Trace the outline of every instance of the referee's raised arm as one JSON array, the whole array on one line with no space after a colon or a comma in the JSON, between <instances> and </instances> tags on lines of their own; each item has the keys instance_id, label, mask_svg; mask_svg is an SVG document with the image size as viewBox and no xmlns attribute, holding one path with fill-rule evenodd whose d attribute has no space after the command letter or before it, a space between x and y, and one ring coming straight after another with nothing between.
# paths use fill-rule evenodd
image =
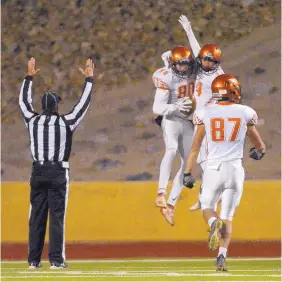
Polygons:
<instances>
[{"instance_id":1,"label":"referee's raised arm","mask_svg":"<svg viewBox=\"0 0 282 282\"><path fill-rule=\"evenodd\" d=\"M72 131L74 131L77 126L84 116L89 106L91 98L91 92L93 84L93 80L94 70L95 67L93 61L89 58L86 63L86 66L84 70L81 68L79 69L81 73L85 76L85 81L82 93L79 100L75 106L73 108L71 112L62 116L65 121L71 130Z\"/></svg>"},{"instance_id":2,"label":"referee's raised arm","mask_svg":"<svg viewBox=\"0 0 282 282\"><path fill-rule=\"evenodd\" d=\"M36 59L32 58L28 61L28 72L22 84L19 97L19 103L24 119L26 123L35 115L37 115L32 105L32 91L31 93L33 75L35 75L39 70L40 69L35 70L35 60Z\"/></svg>"}]
</instances>

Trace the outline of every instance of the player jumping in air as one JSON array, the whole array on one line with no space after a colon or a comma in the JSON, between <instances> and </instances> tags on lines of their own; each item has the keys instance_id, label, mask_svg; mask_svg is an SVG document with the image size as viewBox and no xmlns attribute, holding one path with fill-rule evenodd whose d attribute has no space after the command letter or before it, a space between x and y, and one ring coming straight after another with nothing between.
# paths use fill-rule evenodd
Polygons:
<instances>
[{"instance_id":1,"label":"player jumping in air","mask_svg":"<svg viewBox=\"0 0 282 282\"><path fill-rule=\"evenodd\" d=\"M212 81L218 76L224 73L220 65L221 55L221 50L217 45L213 44L206 44L201 48L195 36L190 23L186 16L182 15L179 19L180 24L182 25L185 31L187 36L194 56L195 56L197 64L197 75L196 79L194 92L194 96L196 100L196 109L200 108L211 100L212 96L211 87ZM197 161L201 168L202 174L205 168L207 156L206 143L206 139L204 139L201 148ZM189 209L191 210L196 210L200 208L200 201L199 201ZM195 182L194 178L190 175L185 175L190 178L190 186ZM195 131L196 133L197 126L195 126Z\"/></svg>"},{"instance_id":2,"label":"player jumping in air","mask_svg":"<svg viewBox=\"0 0 282 282\"><path fill-rule=\"evenodd\" d=\"M154 100L153 109L153 113L163 117L161 124L165 145L165 154L160 165L160 169L158 191L156 201L156 206L161 208L161 211L170 225L174 225L173 217L175 205L183 187L183 177L186 164L186 160L192 143L194 128L191 119L191 114L193 106L192 97L194 89L194 85L195 77L193 73L194 65L194 61L192 57L192 52L189 48L182 46L178 46L169 51L164 53L162 57L165 63L165 67L158 69L153 75L153 81L156 88L156 92ZM181 161L180 167L173 181L172 189L167 202L165 196L169 178L171 173L172 163L178 151Z\"/></svg>"}]
</instances>

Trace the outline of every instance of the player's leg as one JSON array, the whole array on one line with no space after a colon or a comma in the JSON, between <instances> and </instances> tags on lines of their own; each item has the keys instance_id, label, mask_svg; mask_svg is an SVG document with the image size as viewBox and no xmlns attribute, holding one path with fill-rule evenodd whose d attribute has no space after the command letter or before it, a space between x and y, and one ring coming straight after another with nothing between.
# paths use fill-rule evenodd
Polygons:
<instances>
[{"instance_id":1,"label":"player's leg","mask_svg":"<svg viewBox=\"0 0 282 282\"><path fill-rule=\"evenodd\" d=\"M222 239L219 246L219 251L216 263L218 271L227 271L226 262L228 247L230 243L231 239L232 231L232 221L235 211L236 207L239 205L241 198L243 190L244 176L244 170L242 166L237 164L235 167L232 163L226 163L226 174L227 178L225 179L226 187L223 191L222 195L220 219L225 223L225 227L222 233Z\"/></svg>"},{"instance_id":2,"label":"player's leg","mask_svg":"<svg viewBox=\"0 0 282 282\"><path fill-rule=\"evenodd\" d=\"M183 178L188 156L190 151L193 139L193 125L191 122L187 121L183 121L182 124L181 136L179 138L178 149L180 156L180 167L173 181L173 183L171 191L168 200L168 204L172 206L175 206L178 198L184 186L183 185Z\"/></svg>"},{"instance_id":3,"label":"player's leg","mask_svg":"<svg viewBox=\"0 0 282 282\"><path fill-rule=\"evenodd\" d=\"M201 173L201 177L203 180L203 174L206 166L207 154L207 148L206 137L202 142L199 154L197 159L197 163L200 165ZM198 200L194 205L190 207L190 211L195 211L201 208L200 200L200 196L202 188L201 189L202 183L200 186L199 196L198 194ZM194 132L194 136L197 130L197 126L195 126Z\"/></svg>"},{"instance_id":4,"label":"player's leg","mask_svg":"<svg viewBox=\"0 0 282 282\"><path fill-rule=\"evenodd\" d=\"M169 120L164 118L162 122L162 127L165 146L165 154L161 162L160 169L158 189L158 194L156 200L156 205L159 207L166 207L165 195L170 175L171 174L172 164L177 152L178 148L179 126L180 122L176 121Z\"/></svg>"},{"instance_id":5,"label":"player's leg","mask_svg":"<svg viewBox=\"0 0 282 282\"><path fill-rule=\"evenodd\" d=\"M200 197L202 190L202 184L201 182L200 186L198 198L198 200L195 204L190 207L190 211L195 211L201 209ZM206 161L204 161L199 164L200 165L201 173L201 177L203 177L203 175L206 165ZM218 203L220 203L221 199L221 194L218 201L215 205L214 209L216 212L217 208Z\"/></svg>"},{"instance_id":6,"label":"player's leg","mask_svg":"<svg viewBox=\"0 0 282 282\"><path fill-rule=\"evenodd\" d=\"M221 236L220 232L224 225L222 221L220 220L218 215L215 209L215 205L217 202L221 193L223 185L222 180L221 173L222 175L222 169L221 164L211 166L207 165L203 175L202 192L200 196L201 208L204 219L208 224L211 228L208 240L208 245L210 250L214 250L218 247Z\"/></svg>"},{"instance_id":7,"label":"player's leg","mask_svg":"<svg viewBox=\"0 0 282 282\"><path fill-rule=\"evenodd\" d=\"M179 136L178 151L180 155L180 167L174 179L171 191L167 203L167 208L162 210L163 214L169 223L170 225L174 225L174 209L181 192L183 188L183 179L184 173L186 166L187 158L192 144L193 134L193 124L188 121L182 121L181 135Z\"/></svg>"}]
</instances>

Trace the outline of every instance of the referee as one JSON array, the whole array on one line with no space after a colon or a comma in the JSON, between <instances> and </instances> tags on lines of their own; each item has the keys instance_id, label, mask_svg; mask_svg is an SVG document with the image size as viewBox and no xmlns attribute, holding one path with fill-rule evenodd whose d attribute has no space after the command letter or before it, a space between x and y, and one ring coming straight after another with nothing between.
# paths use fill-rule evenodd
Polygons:
<instances>
[{"instance_id":1,"label":"referee","mask_svg":"<svg viewBox=\"0 0 282 282\"><path fill-rule=\"evenodd\" d=\"M49 260L51 265L50 269L66 268L65 257L65 221L69 187L69 165L68 161L70 157L73 133L77 126L84 116L89 106L93 81L94 65L91 59L87 60L85 69L79 68L80 72L86 77L81 97L78 102L68 114L58 115L58 104L62 98L55 92L49 91L45 92L41 98L42 109L43 111L40 115L34 111L32 104L32 83L34 75L40 70L35 68L35 59L31 58L28 63L28 73L24 80L20 91L19 102L25 123L29 133L30 141L30 148L33 159L33 164L30 182L31 189L30 196L29 235L28 257L29 269L41 268L41 258L43 249L47 223L48 211L50 212L49 217Z\"/></svg>"}]
</instances>

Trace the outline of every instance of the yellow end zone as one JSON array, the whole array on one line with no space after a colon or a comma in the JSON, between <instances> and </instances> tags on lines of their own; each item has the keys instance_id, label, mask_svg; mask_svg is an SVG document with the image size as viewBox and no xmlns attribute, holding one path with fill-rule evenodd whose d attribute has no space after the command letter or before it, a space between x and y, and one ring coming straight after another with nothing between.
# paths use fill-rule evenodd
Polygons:
<instances>
[{"instance_id":1,"label":"yellow end zone","mask_svg":"<svg viewBox=\"0 0 282 282\"><path fill-rule=\"evenodd\" d=\"M177 205L175 220L176 225L172 227L168 225L158 209L154 205L157 188L157 182L109 182L77 183L71 183L66 221L66 241L109 241L113 242L126 241L197 241L206 240L208 226L204 223L200 211L190 212L189 208L197 199L199 188L199 181L196 188L192 190L184 188ZM234 220L233 240L280 240L281 220L280 214L281 200L280 181L246 181L242 199ZM29 194L29 183L2 183L2 242L27 242L28 236ZM48 240L48 230L46 236Z\"/></svg>"}]
</instances>

